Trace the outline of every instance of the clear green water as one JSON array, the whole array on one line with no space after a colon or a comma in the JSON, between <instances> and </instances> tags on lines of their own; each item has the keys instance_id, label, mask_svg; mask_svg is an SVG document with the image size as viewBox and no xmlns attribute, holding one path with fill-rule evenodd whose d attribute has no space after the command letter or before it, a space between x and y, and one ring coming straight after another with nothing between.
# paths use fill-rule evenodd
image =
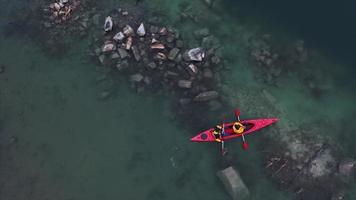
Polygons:
<instances>
[{"instance_id":1,"label":"clear green water","mask_svg":"<svg viewBox=\"0 0 356 200\"><path fill-rule=\"evenodd\" d=\"M167 99L132 93L125 78L119 77L113 82L96 82L100 75L95 64L86 61L87 40L73 44L72 50L62 59L48 58L29 38L16 36L8 37L1 35L0 44L0 64L6 65L6 72L0 75L1 144L5 147L2 152L2 177L7 180L2 182L0 197L4 199L63 199L68 200L101 199L105 200L118 199L145 199L149 200L170 199L230 199L215 175L216 171L226 166L226 162L219 157L218 146L210 144L192 144L188 140L194 133L182 128L170 119L169 103ZM353 69L349 66L340 64L322 55L317 57L309 67L328 71L327 84L332 88L320 99L312 99L300 82L288 77L283 80L283 87L275 88L256 82L246 57L246 42L249 37L265 26L258 24L258 20L249 20L249 14L240 19L232 12L222 12L227 7L222 7L216 12L210 11L198 0L186 3L201 12L201 20L198 25L188 20L179 22L179 8L184 1L172 1L152 0L147 7L151 11L157 11L165 14L165 21L181 29L184 38L192 38L191 31L203 27L209 27L216 36L221 39L227 64L232 69L225 74L227 85L238 93L258 94L263 89L269 89L277 99L279 104L287 111L283 117L299 125L308 122L317 122L321 119L331 120L332 130L319 134L326 134L335 139L335 143L341 144L347 156L354 157L356 150L352 144L355 138L353 124L355 117L355 98L352 81L344 80ZM266 176L258 146L263 142L257 137L250 137L251 150L242 153L239 141L227 144L231 154L230 158L240 172L252 194L251 199L292 199L293 196L279 191ZM15 2L7 2L1 10L1 27L3 28L13 14L21 5ZM264 105L250 105L243 101L236 100L235 106L241 107L244 117L259 117L269 113L262 113L258 116L245 108ZM98 93L112 88L115 94L107 100L98 100ZM356 194L356 186L352 185L349 189L348 199L353 199ZM104 6L109 11L112 5L128 3L111 1ZM17 136L18 142L14 145L9 145L11 136ZM280 28L271 26L269 30L278 32ZM345 123L351 120L351 124Z\"/></svg>"}]
</instances>

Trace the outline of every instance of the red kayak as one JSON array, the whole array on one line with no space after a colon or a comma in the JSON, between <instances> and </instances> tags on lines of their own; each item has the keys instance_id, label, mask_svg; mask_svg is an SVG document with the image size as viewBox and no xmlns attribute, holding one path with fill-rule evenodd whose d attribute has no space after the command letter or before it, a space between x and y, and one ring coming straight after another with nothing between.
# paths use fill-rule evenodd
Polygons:
<instances>
[{"instance_id":1,"label":"red kayak","mask_svg":"<svg viewBox=\"0 0 356 200\"><path fill-rule=\"evenodd\" d=\"M259 119L241 120L240 123L242 123L245 128L243 132L238 134L234 133L232 126L233 126L234 122L230 123L224 123L224 134L222 137L222 141L224 141L235 138L239 137L243 137L243 136L251 133L261 129L270 125L278 121L278 119L276 118L269 118L265 119ZM191 141L196 142L215 142L215 138L213 134L214 127L205 131L200 133L196 136L192 138L191 137Z\"/></svg>"}]
</instances>

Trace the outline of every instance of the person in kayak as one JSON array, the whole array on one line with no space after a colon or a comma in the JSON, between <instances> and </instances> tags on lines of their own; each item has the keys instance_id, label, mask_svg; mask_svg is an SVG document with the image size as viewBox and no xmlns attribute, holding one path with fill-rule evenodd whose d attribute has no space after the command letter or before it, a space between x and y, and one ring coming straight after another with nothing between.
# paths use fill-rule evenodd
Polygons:
<instances>
[{"instance_id":1,"label":"person in kayak","mask_svg":"<svg viewBox=\"0 0 356 200\"><path fill-rule=\"evenodd\" d=\"M233 125L233 130L235 134L239 134L243 133L245 128L242 123L238 122L235 122Z\"/></svg>"},{"instance_id":2,"label":"person in kayak","mask_svg":"<svg viewBox=\"0 0 356 200\"><path fill-rule=\"evenodd\" d=\"M217 125L214 127L213 134L215 138L215 141L220 142L222 142L222 127L219 125Z\"/></svg>"}]
</instances>

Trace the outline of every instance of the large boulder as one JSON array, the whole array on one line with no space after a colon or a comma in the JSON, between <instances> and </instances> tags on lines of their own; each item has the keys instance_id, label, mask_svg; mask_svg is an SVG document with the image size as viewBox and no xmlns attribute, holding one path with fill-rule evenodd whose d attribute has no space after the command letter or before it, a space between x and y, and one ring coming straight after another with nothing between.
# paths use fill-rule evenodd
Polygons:
<instances>
[{"instance_id":1,"label":"large boulder","mask_svg":"<svg viewBox=\"0 0 356 200\"><path fill-rule=\"evenodd\" d=\"M183 54L183 59L186 61L200 61L198 62L202 61L205 56L205 52L204 51L202 48L198 47L199 48L194 48L187 51Z\"/></svg>"},{"instance_id":2,"label":"large boulder","mask_svg":"<svg viewBox=\"0 0 356 200\"><path fill-rule=\"evenodd\" d=\"M105 20L104 27L104 31L107 32L111 31L113 28L113 21L111 16L107 16Z\"/></svg>"},{"instance_id":3,"label":"large boulder","mask_svg":"<svg viewBox=\"0 0 356 200\"><path fill-rule=\"evenodd\" d=\"M217 175L224 185L226 189L231 196L233 200L241 200L246 199L249 195L249 191L248 189L241 178L237 170L230 166L230 167L227 168L218 172L217 171Z\"/></svg>"}]
</instances>

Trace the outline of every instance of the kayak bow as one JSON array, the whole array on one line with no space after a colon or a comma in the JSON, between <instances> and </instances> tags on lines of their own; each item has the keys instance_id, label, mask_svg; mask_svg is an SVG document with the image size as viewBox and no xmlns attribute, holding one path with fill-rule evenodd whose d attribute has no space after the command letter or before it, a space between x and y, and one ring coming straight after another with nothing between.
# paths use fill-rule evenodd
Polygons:
<instances>
[{"instance_id":1,"label":"kayak bow","mask_svg":"<svg viewBox=\"0 0 356 200\"><path fill-rule=\"evenodd\" d=\"M233 130L232 125L233 127L234 122L228 123L224 123L224 130L225 134L222 137L222 141L224 141L243 136L259 130L272 124L278 121L278 119L276 118L269 118L265 119L257 119L243 120L239 121L245 126L245 131L239 134L234 133ZM196 136L192 138L191 137L191 141L196 142L215 142L215 138L213 134L213 128L212 128L200 133Z\"/></svg>"}]
</instances>

